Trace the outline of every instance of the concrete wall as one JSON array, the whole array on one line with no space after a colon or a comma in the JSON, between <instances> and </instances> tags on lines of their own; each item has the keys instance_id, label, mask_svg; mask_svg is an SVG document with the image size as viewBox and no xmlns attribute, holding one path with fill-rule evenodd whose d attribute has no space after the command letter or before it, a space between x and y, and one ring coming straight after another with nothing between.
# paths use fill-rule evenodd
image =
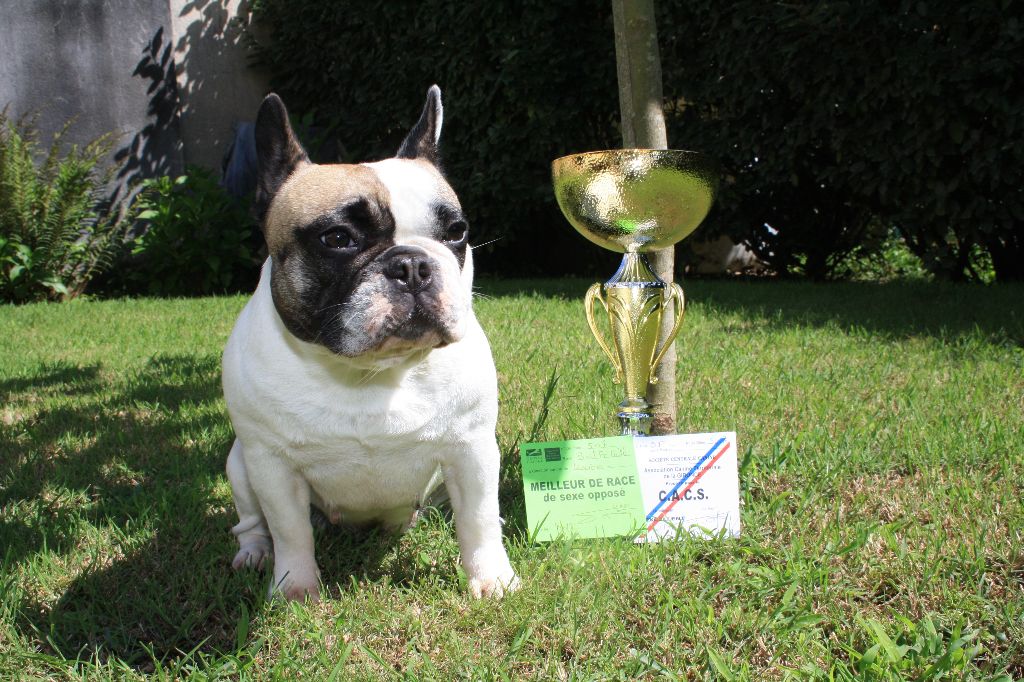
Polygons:
<instances>
[{"instance_id":1,"label":"concrete wall","mask_svg":"<svg viewBox=\"0 0 1024 682\"><path fill-rule=\"evenodd\" d=\"M250 2L246 0L224 0L220 2L205 0L170 0L172 28L174 39L181 133L184 144L184 162L213 168L219 166L225 151L232 141L234 128L239 121L254 121L259 104L267 91L266 76L247 65L249 58L242 31L250 22Z\"/></svg>"},{"instance_id":2,"label":"concrete wall","mask_svg":"<svg viewBox=\"0 0 1024 682\"><path fill-rule=\"evenodd\" d=\"M0 6L0 108L8 106L10 115L36 114L45 140L71 118L76 119L67 140L81 143L113 130L122 134L115 154L125 162L121 180L181 172L187 162L217 168L231 138L235 121L252 120L265 87L262 77L247 67L245 49L240 37L241 24L249 20L246 0L190 0L136 0L113 3L100 0L3 0Z\"/></svg>"}]
</instances>

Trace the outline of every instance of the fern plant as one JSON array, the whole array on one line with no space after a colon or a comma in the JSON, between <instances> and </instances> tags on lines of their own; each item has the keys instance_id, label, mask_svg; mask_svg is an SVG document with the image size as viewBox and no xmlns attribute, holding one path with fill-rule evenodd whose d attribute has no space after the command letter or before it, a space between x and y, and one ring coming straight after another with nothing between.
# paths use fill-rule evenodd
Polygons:
<instances>
[{"instance_id":1,"label":"fern plant","mask_svg":"<svg viewBox=\"0 0 1024 682\"><path fill-rule=\"evenodd\" d=\"M118 166L107 162L115 137L109 134L98 137L84 145L65 146L62 142L70 123L56 133L43 156L34 119L10 120L5 109L0 114L0 300L19 302L38 300L66 300L80 295L94 276L110 264L124 241L127 223L118 205L104 200Z\"/></svg>"}]
</instances>

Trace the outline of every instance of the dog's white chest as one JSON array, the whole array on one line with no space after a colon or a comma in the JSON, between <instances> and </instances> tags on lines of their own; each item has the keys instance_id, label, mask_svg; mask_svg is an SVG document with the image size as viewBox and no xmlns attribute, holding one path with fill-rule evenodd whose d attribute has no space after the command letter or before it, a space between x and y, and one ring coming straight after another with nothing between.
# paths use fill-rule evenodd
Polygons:
<instances>
[{"instance_id":1,"label":"dog's white chest","mask_svg":"<svg viewBox=\"0 0 1024 682\"><path fill-rule=\"evenodd\" d=\"M392 395L389 403L367 400L342 405L337 402L317 400L316 410L306 411L293 424L299 428L289 430L292 436L286 452L316 494L319 504L326 511L337 511L350 516L358 516L372 512L415 506L422 502L440 465L445 442L450 437L444 411L417 392L400 390ZM325 421L310 421L312 415L328 416ZM343 401L348 396L334 396Z\"/></svg>"},{"instance_id":2,"label":"dog's white chest","mask_svg":"<svg viewBox=\"0 0 1024 682\"><path fill-rule=\"evenodd\" d=\"M324 448L318 452L305 451L301 471L314 493L314 502L326 513L355 521L406 514L421 504L440 480L437 475L440 466L431 447L424 444L398 449L368 449L355 440L340 440L337 448Z\"/></svg>"}]
</instances>

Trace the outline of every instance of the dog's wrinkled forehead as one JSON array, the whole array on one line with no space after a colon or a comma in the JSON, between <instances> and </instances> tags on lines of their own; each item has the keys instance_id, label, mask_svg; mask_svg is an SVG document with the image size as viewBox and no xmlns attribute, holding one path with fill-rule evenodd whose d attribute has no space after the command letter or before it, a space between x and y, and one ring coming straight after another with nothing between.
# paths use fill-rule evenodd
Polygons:
<instances>
[{"instance_id":1,"label":"dog's wrinkled forehead","mask_svg":"<svg viewBox=\"0 0 1024 682\"><path fill-rule=\"evenodd\" d=\"M433 164L418 160L388 159L375 163L356 165L323 165L307 164L297 170L286 181L272 203L266 219L266 239L270 253L275 253L293 239L295 230L354 202L364 202L373 213L391 214L395 231L393 237L397 243L415 236L429 237L436 233L439 213L461 210L457 196Z\"/></svg>"},{"instance_id":2,"label":"dog's wrinkled forehead","mask_svg":"<svg viewBox=\"0 0 1024 682\"><path fill-rule=\"evenodd\" d=\"M436 234L439 214L461 210L457 196L433 163L420 160L410 160L394 158L364 165L372 170L388 192L390 202L389 207L395 222L395 238L396 242L416 236L432 236Z\"/></svg>"},{"instance_id":3,"label":"dog's wrinkled forehead","mask_svg":"<svg viewBox=\"0 0 1024 682\"><path fill-rule=\"evenodd\" d=\"M340 207L357 202L366 202L368 208L376 212L385 212L390 202L388 189L373 171L362 165L321 165L307 164L298 169L286 181L272 203L266 219L266 239L269 251L275 253L292 240L296 229L314 222L320 217L331 214Z\"/></svg>"}]
</instances>

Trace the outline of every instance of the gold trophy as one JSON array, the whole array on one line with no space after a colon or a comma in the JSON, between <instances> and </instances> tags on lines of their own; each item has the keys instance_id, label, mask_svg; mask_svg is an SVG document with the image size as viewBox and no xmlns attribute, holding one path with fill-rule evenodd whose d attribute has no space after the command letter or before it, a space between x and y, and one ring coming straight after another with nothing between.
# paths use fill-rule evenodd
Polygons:
<instances>
[{"instance_id":1,"label":"gold trophy","mask_svg":"<svg viewBox=\"0 0 1024 682\"><path fill-rule=\"evenodd\" d=\"M586 238L602 247L625 254L617 271L606 283L592 285L585 296L585 309L590 329L615 369L615 383L625 384L625 396L617 411L623 435L645 435L649 434L653 407L646 399L647 384L657 380L653 374L663 355L675 339L682 322L685 296L679 284L663 282L652 270L644 253L671 246L693 233L710 210L718 184L718 167L707 157L699 153L675 150L626 149L583 153L562 157L552 162L552 176L557 203L570 224ZM675 324L660 349L656 349L663 311L669 304L675 308ZM595 315L596 304L600 304L608 316L611 332L611 344L599 330Z\"/></svg>"}]
</instances>

